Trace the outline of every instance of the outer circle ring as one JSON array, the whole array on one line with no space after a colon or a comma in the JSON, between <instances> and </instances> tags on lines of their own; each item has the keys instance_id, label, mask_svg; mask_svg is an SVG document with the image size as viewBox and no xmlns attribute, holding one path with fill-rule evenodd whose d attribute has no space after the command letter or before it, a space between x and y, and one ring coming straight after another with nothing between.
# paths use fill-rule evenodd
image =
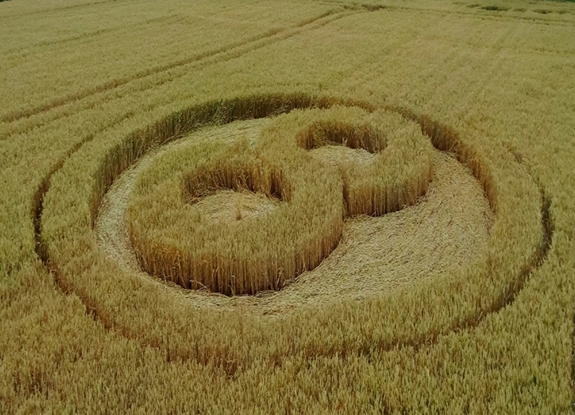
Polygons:
<instances>
[{"instance_id":1,"label":"outer circle ring","mask_svg":"<svg viewBox=\"0 0 575 415\"><path fill-rule=\"evenodd\" d=\"M273 361L281 361L282 356L301 354L307 357L336 354L361 354L390 349L400 346L419 346L434 341L438 336L476 325L489 313L498 311L511 302L522 287L533 269L543 261L551 242L552 227L546 224L548 208L536 183L505 149L496 147L489 156L481 155L451 128L405 108L389 108L418 123L437 149L454 152L459 161L470 168L483 187L496 217L491 236L489 254L483 267L473 270L462 278L447 278L411 292L357 304L353 303L336 305L327 312L311 309L272 320L259 320L226 312L203 314L201 309L174 298L169 292L139 278L125 274L98 249L93 229L101 199L112 182L129 166L153 147L166 143L207 125L220 125L236 120L266 117L299 108L326 108L338 104L374 110L375 106L367 102L323 96L301 94L255 95L194 105L163 117L147 126L136 128L126 134L119 129L116 136L107 136L84 143L54 174L40 210L41 224L39 228L42 251L62 288L79 296L87 307L104 325L144 344L165 350L168 358L195 359L201 362L221 365L230 373L258 358L266 357ZM521 215L513 211L517 203L528 204Z\"/></svg>"}]
</instances>

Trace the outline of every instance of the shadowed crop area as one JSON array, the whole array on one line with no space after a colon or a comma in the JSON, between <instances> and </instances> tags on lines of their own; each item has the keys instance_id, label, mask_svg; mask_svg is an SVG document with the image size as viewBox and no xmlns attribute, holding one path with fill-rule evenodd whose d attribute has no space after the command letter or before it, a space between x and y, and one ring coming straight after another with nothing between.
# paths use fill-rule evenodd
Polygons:
<instances>
[{"instance_id":1,"label":"shadowed crop area","mask_svg":"<svg viewBox=\"0 0 575 415\"><path fill-rule=\"evenodd\" d=\"M0 348L0 414L71 413L104 414L160 413L227 414L572 414L575 403L575 170L572 163L575 152L575 5L568 2L366 1L284 1L14 0L0 3Z\"/></svg>"}]
</instances>

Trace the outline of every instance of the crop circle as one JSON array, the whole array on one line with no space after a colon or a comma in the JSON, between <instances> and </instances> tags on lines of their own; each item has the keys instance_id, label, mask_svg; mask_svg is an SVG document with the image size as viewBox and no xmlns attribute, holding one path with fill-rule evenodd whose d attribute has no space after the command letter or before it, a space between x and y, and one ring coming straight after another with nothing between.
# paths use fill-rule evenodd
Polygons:
<instances>
[{"instance_id":1,"label":"crop circle","mask_svg":"<svg viewBox=\"0 0 575 415\"><path fill-rule=\"evenodd\" d=\"M185 293L178 295L149 278L130 272L114 261L99 247L94 229L102 197L116 178L139 158L156 147L205 126L217 126L244 119L263 118L299 109L324 110L340 105L375 114L379 109L369 103L300 94L256 96L204 103L164 117L149 127L131 133L88 143L68 160L54 176L53 184L46 196L41 232L51 267L65 286L79 296L107 327L114 328L128 337L165 350L171 358L194 358L201 362L217 364L233 371L240 365L248 365L254 359L266 356L274 361L281 361L283 356L297 354L308 357L338 353L365 353L371 350L386 350L397 346L425 344L441 335L477 324L485 314L496 311L512 300L522 286L530 269L542 259L546 238L542 220L542 204L539 189L529 175L502 150L496 157L478 153L451 128L407 109L385 107L417 123L436 149L450 152L471 171L480 184L494 214L485 251L473 266L450 272L440 278L400 290L358 300L354 297L334 299L331 303L308 302L305 306L293 307L294 312L262 316L249 305L218 308L219 299L207 304L190 300ZM270 162L265 156L277 152L276 142L263 142L254 154ZM248 332L253 341L248 346L238 343ZM280 121L265 131L285 131ZM307 153L294 139L289 145ZM517 213L514 208L520 201L526 208ZM293 184L289 173L285 178Z\"/></svg>"},{"instance_id":2,"label":"crop circle","mask_svg":"<svg viewBox=\"0 0 575 415\"><path fill-rule=\"evenodd\" d=\"M337 246L341 237L344 217L360 214L379 215L411 205L424 194L431 177L431 144L414 123L407 121L398 115L381 112L371 113L361 109L336 106L330 109L297 110L278 117L262 130L252 149L246 142L228 146L207 144L179 148L158 158L151 167L141 173L134 189L128 212L129 232L133 247L143 270L162 279L173 281L185 288L197 289L204 288L227 295L254 294L261 291L282 289L284 283L318 266ZM337 166L331 166L315 154L304 150L301 133L314 131L315 145L319 144L318 125L321 121L322 133L355 150L366 148L377 153L369 163L345 162L336 157ZM214 210L219 210L242 191L257 194L260 202L275 200L275 209L253 220L244 220L240 205L236 206L235 221L212 220ZM365 125L356 127L351 123L359 119ZM232 218L233 206L228 210L227 217Z\"/></svg>"}]
</instances>

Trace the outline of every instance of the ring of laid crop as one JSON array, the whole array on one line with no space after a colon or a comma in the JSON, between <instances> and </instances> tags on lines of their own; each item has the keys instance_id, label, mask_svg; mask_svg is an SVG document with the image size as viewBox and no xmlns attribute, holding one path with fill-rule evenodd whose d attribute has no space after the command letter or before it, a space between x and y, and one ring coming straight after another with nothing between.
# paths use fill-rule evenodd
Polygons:
<instances>
[{"instance_id":1,"label":"ring of laid crop","mask_svg":"<svg viewBox=\"0 0 575 415\"><path fill-rule=\"evenodd\" d=\"M381 215L415 203L426 191L432 172L432 148L428 138L422 135L418 125L394 113L380 112L371 113L360 108L335 106L331 109L299 110L279 117L268 127L263 129L253 149L248 145L226 146L219 142L203 143L167 151L146 170L141 173L132 194L128 221L133 248L143 269L151 274L191 289L204 288L227 295L252 294L266 290L278 290L302 273L315 268L338 246L342 233L345 205L348 217L360 214ZM212 209L219 209L226 194L230 197L230 190L253 192L285 203L276 203L277 208L256 220L243 220L240 207L229 209L227 222L221 215L213 220L213 212L205 211L212 199ZM325 166L325 156L304 149L326 146L334 153L335 170ZM365 161L346 160L340 152L345 148L350 148L348 155L372 156Z\"/></svg>"},{"instance_id":2,"label":"ring of laid crop","mask_svg":"<svg viewBox=\"0 0 575 415\"><path fill-rule=\"evenodd\" d=\"M450 128L405 109L396 109L402 115L419 123L437 149L454 151L460 161L469 167L482 185L495 213L485 260L462 275L448 276L411 289L358 302L343 300L326 308L310 306L293 313L265 318L240 310L206 311L169 290L160 289L152 280L126 273L99 248L93 228L101 200L109 186L126 168L151 149L204 126L225 124L238 119L261 118L299 108L328 108L335 104L361 107L372 112L375 108L364 102L298 94L277 94L203 103L163 117L150 125L128 133L119 128L115 137L100 137L86 144L70 158L52 178L50 190L45 194L40 237L47 250L48 262L63 287L79 296L90 310L107 326L145 344L162 348L169 358L190 358L221 366L230 373L254 360L268 357L271 363L281 361L282 356L294 354L311 357L320 355L368 353L374 350L386 350L396 346L425 344L440 335L476 324L487 313L499 310L517 294L531 268L541 260L546 237L542 224L542 204L539 189L526 171L503 149L493 148L490 154L479 154Z\"/></svg>"}]
</instances>

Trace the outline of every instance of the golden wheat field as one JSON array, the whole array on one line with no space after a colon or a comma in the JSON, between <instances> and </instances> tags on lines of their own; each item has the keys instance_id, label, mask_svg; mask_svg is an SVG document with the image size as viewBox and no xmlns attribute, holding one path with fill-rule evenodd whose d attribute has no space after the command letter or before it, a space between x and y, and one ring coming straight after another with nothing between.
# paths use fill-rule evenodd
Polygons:
<instances>
[{"instance_id":1,"label":"golden wheat field","mask_svg":"<svg viewBox=\"0 0 575 415\"><path fill-rule=\"evenodd\" d=\"M575 3L519 0L216 0L17 0L0 2L0 414L570 414L575 410Z\"/></svg>"}]
</instances>

